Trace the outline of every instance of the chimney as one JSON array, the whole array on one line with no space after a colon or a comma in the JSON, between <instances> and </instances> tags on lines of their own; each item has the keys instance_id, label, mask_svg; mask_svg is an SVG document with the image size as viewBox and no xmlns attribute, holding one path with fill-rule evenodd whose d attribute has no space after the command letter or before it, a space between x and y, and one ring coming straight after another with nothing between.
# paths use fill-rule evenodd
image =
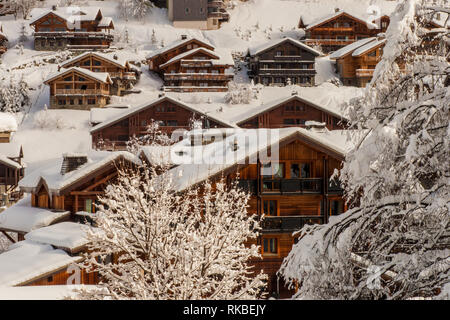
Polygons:
<instances>
[{"instance_id":1,"label":"chimney","mask_svg":"<svg viewBox=\"0 0 450 320\"><path fill-rule=\"evenodd\" d=\"M237 151L239 147L238 143L238 139L236 137L232 143L231 142L231 147L233 151Z\"/></svg>"},{"instance_id":2,"label":"chimney","mask_svg":"<svg viewBox=\"0 0 450 320\"><path fill-rule=\"evenodd\" d=\"M181 35L181 40L186 40L187 39L187 35Z\"/></svg>"},{"instance_id":3,"label":"chimney","mask_svg":"<svg viewBox=\"0 0 450 320\"><path fill-rule=\"evenodd\" d=\"M114 60L118 60L118 58L117 54L114 54L113 58Z\"/></svg>"},{"instance_id":4,"label":"chimney","mask_svg":"<svg viewBox=\"0 0 450 320\"><path fill-rule=\"evenodd\" d=\"M57 10L57 6L56 5L52 5L52 11L56 11Z\"/></svg>"},{"instance_id":5,"label":"chimney","mask_svg":"<svg viewBox=\"0 0 450 320\"><path fill-rule=\"evenodd\" d=\"M163 92L164 93L160 93L158 96L158 98L160 98L165 97L165 93Z\"/></svg>"},{"instance_id":6,"label":"chimney","mask_svg":"<svg viewBox=\"0 0 450 320\"><path fill-rule=\"evenodd\" d=\"M63 157L63 162L61 168L61 175L65 175L65 174L73 171L76 170L83 165L87 163L87 155L83 154L64 154Z\"/></svg>"},{"instance_id":7,"label":"chimney","mask_svg":"<svg viewBox=\"0 0 450 320\"><path fill-rule=\"evenodd\" d=\"M338 13L340 10L337 6L335 9L335 13Z\"/></svg>"},{"instance_id":8,"label":"chimney","mask_svg":"<svg viewBox=\"0 0 450 320\"><path fill-rule=\"evenodd\" d=\"M291 96L297 96L298 94L298 92L296 91L292 91L291 94Z\"/></svg>"}]
</instances>

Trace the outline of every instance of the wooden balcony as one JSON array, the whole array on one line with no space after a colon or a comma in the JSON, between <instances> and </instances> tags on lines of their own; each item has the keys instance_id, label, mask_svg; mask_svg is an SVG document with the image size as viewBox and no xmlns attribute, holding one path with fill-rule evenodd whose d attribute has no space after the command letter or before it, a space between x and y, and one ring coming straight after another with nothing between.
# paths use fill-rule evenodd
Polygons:
<instances>
[{"instance_id":1,"label":"wooden balcony","mask_svg":"<svg viewBox=\"0 0 450 320\"><path fill-rule=\"evenodd\" d=\"M300 56L275 56L274 55L273 60L261 60L258 62L263 63L275 63L273 62L280 63L290 63L294 62L305 63L315 63L315 60L305 60Z\"/></svg>"},{"instance_id":2,"label":"wooden balcony","mask_svg":"<svg viewBox=\"0 0 450 320\"><path fill-rule=\"evenodd\" d=\"M360 78L363 77L372 77L374 72L374 70L372 69L357 69L356 72L356 77Z\"/></svg>"},{"instance_id":3,"label":"wooden balcony","mask_svg":"<svg viewBox=\"0 0 450 320\"><path fill-rule=\"evenodd\" d=\"M124 79L135 80L136 78L136 76L134 72L126 72L122 73L118 72L109 72L110 77L113 78Z\"/></svg>"},{"instance_id":4,"label":"wooden balcony","mask_svg":"<svg viewBox=\"0 0 450 320\"><path fill-rule=\"evenodd\" d=\"M211 61L207 60L200 60L186 59L182 59L180 63L181 65L181 67L187 67L185 68L191 67L189 68L196 67L211 67L212 65Z\"/></svg>"},{"instance_id":5,"label":"wooden balcony","mask_svg":"<svg viewBox=\"0 0 450 320\"><path fill-rule=\"evenodd\" d=\"M307 45L314 45L319 44L325 46L346 46L356 41L355 39L346 39L348 40L342 39L307 39L302 41Z\"/></svg>"},{"instance_id":6,"label":"wooden balcony","mask_svg":"<svg viewBox=\"0 0 450 320\"><path fill-rule=\"evenodd\" d=\"M301 229L304 225L311 224L320 224L324 223L324 217L318 215L316 216L282 216L272 217L266 216L262 222L262 233L290 233Z\"/></svg>"},{"instance_id":7,"label":"wooden balcony","mask_svg":"<svg viewBox=\"0 0 450 320\"><path fill-rule=\"evenodd\" d=\"M228 87L226 86L213 86L209 87L205 86L164 86L163 89L166 92L224 92L228 91Z\"/></svg>"},{"instance_id":8,"label":"wooden balcony","mask_svg":"<svg viewBox=\"0 0 450 320\"><path fill-rule=\"evenodd\" d=\"M108 95L109 97L109 91L105 90L95 89L88 89L84 90L80 89L56 89L55 92L55 96L93 96Z\"/></svg>"},{"instance_id":9,"label":"wooden balcony","mask_svg":"<svg viewBox=\"0 0 450 320\"><path fill-rule=\"evenodd\" d=\"M164 80L167 81L188 80L196 80L200 81L204 80L225 81L230 81L234 78L232 74L225 74L203 73L165 73L164 76Z\"/></svg>"},{"instance_id":10,"label":"wooden balcony","mask_svg":"<svg viewBox=\"0 0 450 320\"><path fill-rule=\"evenodd\" d=\"M33 34L35 38L47 38L51 39L64 38L90 39L102 39L110 41L114 41L114 35L101 32L93 32L71 31L49 31L47 32L36 32Z\"/></svg>"},{"instance_id":11,"label":"wooden balcony","mask_svg":"<svg viewBox=\"0 0 450 320\"><path fill-rule=\"evenodd\" d=\"M351 27L317 27L319 28L314 28L314 32L352 32L355 30Z\"/></svg>"},{"instance_id":12,"label":"wooden balcony","mask_svg":"<svg viewBox=\"0 0 450 320\"><path fill-rule=\"evenodd\" d=\"M275 76L279 75L284 76L290 75L295 76L299 76L306 75L313 76L317 73L315 69L273 69L267 68L269 69L261 69L257 72L259 76L264 76L266 75L271 76Z\"/></svg>"},{"instance_id":13,"label":"wooden balcony","mask_svg":"<svg viewBox=\"0 0 450 320\"><path fill-rule=\"evenodd\" d=\"M225 2L224 4L223 0L208 0L208 7L212 8L216 8L225 9L226 7Z\"/></svg>"}]
</instances>

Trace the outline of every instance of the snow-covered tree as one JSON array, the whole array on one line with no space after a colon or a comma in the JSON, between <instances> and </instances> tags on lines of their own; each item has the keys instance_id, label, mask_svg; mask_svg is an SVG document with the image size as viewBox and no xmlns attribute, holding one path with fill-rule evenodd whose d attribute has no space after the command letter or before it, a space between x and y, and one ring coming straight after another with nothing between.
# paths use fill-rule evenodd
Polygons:
<instances>
[{"instance_id":1,"label":"snow-covered tree","mask_svg":"<svg viewBox=\"0 0 450 320\"><path fill-rule=\"evenodd\" d=\"M133 136L130 141L127 142L127 150L134 154L138 154L142 146L168 146L172 144L171 138L165 132L161 130L161 126L159 122L152 119L150 123L147 127L146 134L139 137Z\"/></svg>"},{"instance_id":2,"label":"snow-covered tree","mask_svg":"<svg viewBox=\"0 0 450 320\"><path fill-rule=\"evenodd\" d=\"M226 95L225 96L225 101L230 104L249 104L255 98L255 94L254 94L252 85L250 84L237 84L236 82L232 81L228 83L228 91Z\"/></svg>"},{"instance_id":3,"label":"snow-covered tree","mask_svg":"<svg viewBox=\"0 0 450 320\"><path fill-rule=\"evenodd\" d=\"M130 18L142 19L150 12L154 5L151 1L147 0L123 0L119 2L118 9L121 18L128 20Z\"/></svg>"},{"instance_id":4,"label":"snow-covered tree","mask_svg":"<svg viewBox=\"0 0 450 320\"><path fill-rule=\"evenodd\" d=\"M259 247L245 245L247 239L256 237L259 227L259 223L255 216L249 216L246 209L249 196L235 185L229 188L223 182L217 183L215 189L209 182L180 194L174 193L174 180L182 177L172 177L167 173L160 174L161 168L144 167L137 170L120 171L117 183L108 186L104 196L100 197L100 203L95 219L96 230L88 233L89 244L85 262L82 266L99 272L103 289L80 293L81 299L187 299L249 299L257 297L263 288L265 276L254 272L248 263L250 258L260 257ZM116 254L112 263L108 263L111 259L111 254Z\"/></svg>"},{"instance_id":5,"label":"snow-covered tree","mask_svg":"<svg viewBox=\"0 0 450 320\"><path fill-rule=\"evenodd\" d=\"M17 14L22 12L22 15L23 19L27 19L28 16L32 9L36 6L37 2L37 0L11 0L11 4Z\"/></svg>"},{"instance_id":6,"label":"snow-covered tree","mask_svg":"<svg viewBox=\"0 0 450 320\"><path fill-rule=\"evenodd\" d=\"M28 40L26 27L24 22L22 22L20 29L19 35L20 34L19 40L22 44Z\"/></svg>"},{"instance_id":7,"label":"snow-covered tree","mask_svg":"<svg viewBox=\"0 0 450 320\"><path fill-rule=\"evenodd\" d=\"M30 101L28 90L28 85L22 78L18 81L13 78L7 78L0 82L0 111L5 112L10 112L14 113L24 111L25 106L29 105Z\"/></svg>"},{"instance_id":8,"label":"snow-covered tree","mask_svg":"<svg viewBox=\"0 0 450 320\"><path fill-rule=\"evenodd\" d=\"M155 32L155 29L153 29L151 37L151 42L153 45L157 45L157 40Z\"/></svg>"},{"instance_id":9,"label":"snow-covered tree","mask_svg":"<svg viewBox=\"0 0 450 320\"><path fill-rule=\"evenodd\" d=\"M307 227L301 230L300 239L283 263L280 274L292 284L296 282L300 287L294 298L331 299L405 299L416 297L435 297L450 280L450 223L449 205L450 194L449 147L450 65L448 61L448 31L444 28L431 31L426 28L428 23L438 12L450 13L450 8L442 1L404 0L395 11L386 34L387 40L381 62L377 66L372 80L364 97L353 101L349 105L349 114L352 129L358 129L359 134L353 134L357 146L348 155L340 175L351 210L338 217L332 217L328 225Z\"/></svg>"}]
</instances>

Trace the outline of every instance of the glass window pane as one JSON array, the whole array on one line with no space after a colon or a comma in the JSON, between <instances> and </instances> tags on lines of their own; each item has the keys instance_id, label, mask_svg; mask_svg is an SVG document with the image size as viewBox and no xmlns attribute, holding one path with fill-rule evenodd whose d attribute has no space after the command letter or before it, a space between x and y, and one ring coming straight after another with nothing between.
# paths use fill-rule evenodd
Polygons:
<instances>
[{"instance_id":1,"label":"glass window pane","mask_svg":"<svg viewBox=\"0 0 450 320\"><path fill-rule=\"evenodd\" d=\"M296 179L296 178L300 178L300 165L298 164L291 164L291 178Z\"/></svg>"},{"instance_id":2,"label":"glass window pane","mask_svg":"<svg viewBox=\"0 0 450 320\"><path fill-rule=\"evenodd\" d=\"M268 252L268 239L263 239L263 250L264 252Z\"/></svg>"},{"instance_id":3,"label":"glass window pane","mask_svg":"<svg viewBox=\"0 0 450 320\"><path fill-rule=\"evenodd\" d=\"M89 213L92 213L92 200L90 199L86 199L85 202L85 211Z\"/></svg>"}]
</instances>

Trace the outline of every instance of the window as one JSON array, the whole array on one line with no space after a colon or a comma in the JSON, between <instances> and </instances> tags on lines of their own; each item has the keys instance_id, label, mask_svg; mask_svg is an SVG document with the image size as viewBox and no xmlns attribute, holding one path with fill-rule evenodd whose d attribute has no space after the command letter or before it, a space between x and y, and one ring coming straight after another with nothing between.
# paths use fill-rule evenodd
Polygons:
<instances>
[{"instance_id":1,"label":"window","mask_svg":"<svg viewBox=\"0 0 450 320\"><path fill-rule=\"evenodd\" d=\"M190 10L190 8L185 8L185 13L188 14L189 14Z\"/></svg>"},{"instance_id":2,"label":"window","mask_svg":"<svg viewBox=\"0 0 450 320\"><path fill-rule=\"evenodd\" d=\"M198 86L203 87L208 87L208 83L206 82L202 82L198 84L200 85Z\"/></svg>"},{"instance_id":3,"label":"window","mask_svg":"<svg viewBox=\"0 0 450 320\"><path fill-rule=\"evenodd\" d=\"M49 283L53 282L53 276L49 276L47 279L48 284Z\"/></svg>"},{"instance_id":4,"label":"window","mask_svg":"<svg viewBox=\"0 0 450 320\"><path fill-rule=\"evenodd\" d=\"M147 121L146 120L142 120L141 122L141 126L146 127L147 125Z\"/></svg>"},{"instance_id":5,"label":"window","mask_svg":"<svg viewBox=\"0 0 450 320\"><path fill-rule=\"evenodd\" d=\"M264 200L263 203L263 213L267 216L278 216L278 201L276 200Z\"/></svg>"},{"instance_id":6,"label":"window","mask_svg":"<svg viewBox=\"0 0 450 320\"><path fill-rule=\"evenodd\" d=\"M282 51L276 51L276 56L282 56Z\"/></svg>"},{"instance_id":7,"label":"window","mask_svg":"<svg viewBox=\"0 0 450 320\"><path fill-rule=\"evenodd\" d=\"M90 60L87 60L83 62L83 65L86 66L90 66Z\"/></svg>"},{"instance_id":8,"label":"window","mask_svg":"<svg viewBox=\"0 0 450 320\"><path fill-rule=\"evenodd\" d=\"M386 21L383 21L382 23L382 27L383 29L387 28L388 25Z\"/></svg>"},{"instance_id":9,"label":"window","mask_svg":"<svg viewBox=\"0 0 450 320\"><path fill-rule=\"evenodd\" d=\"M306 120L302 119L287 118L283 120L283 124L286 125L295 125L299 126L300 125L305 125L305 121Z\"/></svg>"},{"instance_id":10,"label":"window","mask_svg":"<svg viewBox=\"0 0 450 320\"><path fill-rule=\"evenodd\" d=\"M312 177L311 176L311 165L308 163L292 163L291 166L290 172L292 180L293 179L297 179L301 178L303 179Z\"/></svg>"},{"instance_id":11,"label":"window","mask_svg":"<svg viewBox=\"0 0 450 320\"><path fill-rule=\"evenodd\" d=\"M90 98L92 99L88 99L88 103L89 105L93 105L97 103L96 102L95 97L94 99Z\"/></svg>"},{"instance_id":12,"label":"window","mask_svg":"<svg viewBox=\"0 0 450 320\"><path fill-rule=\"evenodd\" d=\"M368 54L369 57L376 57L376 50L373 51Z\"/></svg>"},{"instance_id":13,"label":"window","mask_svg":"<svg viewBox=\"0 0 450 320\"><path fill-rule=\"evenodd\" d=\"M70 99L70 105L74 105L74 99Z\"/></svg>"},{"instance_id":14,"label":"window","mask_svg":"<svg viewBox=\"0 0 450 320\"><path fill-rule=\"evenodd\" d=\"M263 191L271 191L280 190L281 185L279 180L284 178L285 174L284 173L284 163L269 163L267 164L263 164L262 170L263 182Z\"/></svg>"},{"instance_id":15,"label":"window","mask_svg":"<svg viewBox=\"0 0 450 320\"><path fill-rule=\"evenodd\" d=\"M83 104L83 100L82 99L78 99L78 104L81 105Z\"/></svg>"},{"instance_id":16,"label":"window","mask_svg":"<svg viewBox=\"0 0 450 320\"><path fill-rule=\"evenodd\" d=\"M278 239L276 238L263 238L263 244L262 248L263 250L263 254L270 254L274 255L278 254L279 250L278 249Z\"/></svg>"},{"instance_id":17,"label":"window","mask_svg":"<svg viewBox=\"0 0 450 320\"><path fill-rule=\"evenodd\" d=\"M85 202L85 210L83 211L90 213L96 212L95 211L93 206L93 202L92 199L86 199Z\"/></svg>"},{"instance_id":18,"label":"window","mask_svg":"<svg viewBox=\"0 0 450 320\"><path fill-rule=\"evenodd\" d=\"M330 203L330 215L334 216L342 213L344 208L344 204L342 200L331 200Z\"/></svg>"},{"instance_id":19,"label":"window","mask_svg":"<svg viewBox=\"0 0 450 320\"><path fill-rule=\"evenodd\" d=\"M80 76L78 77L78 81L82 82L86 81L86 79Z\"/></svg>"},{"instance_id":20,"label":"window","mask_svg":"<svg viewBox=\"0 0 450 320\"><path fill-rule=\"evenodd\" d=\"M176 127L178 125L177 120L167 120L166 123L166 125L172 127Z\"/></svg>"},{"instance_id":21,"label":"window","mask_svg":"<svg viewBox=\"0 0 450 320\"><path fill-rule=\"evenodd\" d=\"M62 99L59 99L58 101L58 105L65 105L66 104L66 100Z\"/></svg>"},{"instance_id":22,"label":"window","mask_svg":"<svg viewBox=\"0 0 450 320\"><path fill-rule=\"evenodd\" d=\"M118 137L118 141L123 141L121 142L125 141L128 141L128 136L126 135L119 135Z\"/></svg>"},{"instance_id":23,"label":"window","mask_svg":"<svg viewBox=\"0 0 450 320\"><path fill-rule=\"evenodd\" d=\"M93 60L93 64L96 66L101 66L101 62L97 60Z\"/></svg>"}]
</instances>

